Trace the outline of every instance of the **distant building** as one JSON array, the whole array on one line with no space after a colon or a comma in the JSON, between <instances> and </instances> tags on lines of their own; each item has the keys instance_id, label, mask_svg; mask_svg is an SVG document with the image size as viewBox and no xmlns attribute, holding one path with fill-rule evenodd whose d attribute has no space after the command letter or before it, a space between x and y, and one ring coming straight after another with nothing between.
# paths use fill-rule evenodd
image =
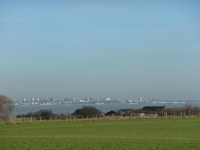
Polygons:
<instances>
[{"instance_id":1,"label":"distant building","mask_svg":"<svg viewBox=\"0 0 200 150\"><path fill-rule=\"evenodd\" d=\"M146 106L141 109L141 110L146 111L165 111L166 109L165 105L163 106Z\"/></svg>"},{"instance_id":2,"label":"distant building","mask_svg":"<svg viewBox=\"0 0 200 150\"><path fill-rule=\"evenodd\" d=\"M159 99L152 99L152 102L159 102Z\"/></svg>"},{"instance_id":3,"label":"distant building","mask_svg":"<svg viewBox=\"0 0 200 150\"><path fill-rule=\"evenodd\" d=\"M71 100L74 101L75 101L75 97L71 97Z\"/></svg>"},{"instance_id":4,"label":"distant building","mask_svg":"<svg viewBox=\"0 0 200 150\"><path fill-rule=\"evenodd\" d=\"M144 112L146 114L154 114L163 115L165 113L166 109L165 105L163 106L146 106L141 109L140 112Z\"/></svg>"},{"instance_id":5,"label":"distant building","mask_svg":"<svg viewBox=\"0 0 200 150\"><path fill-rule=\"evenodd\" d=\"M90 98L89 97L85 97L85 101L88 102L89 102Z\"/></svg>"},{"instance_id":6,"label":"distant building","mask_svg":"<svg viewBox=\"0 0 200 150\"><path fill-rule=\"evenodd\" d=\"M126 114L127 113L123 110L121 109L119 110L112 110L106 113L105 112L105 116L125 116Z\"/></svg>"},{"instance_id":7,"label":"distant building","mask_svg":"<svg viewBox=\"0 0 200 150\"><path fill-rule=\"evenodd\" d=\"M138 101L142 101L142 98L138 98Z\"/></svg>"},{"instance_id":8,"label":"distant building","mask_svg":"<svg viewBox=\"0 0 200 150\"><path fill-rule=\"evenodd\" d=\"M26 99L26 98L24 98L23 100L25 103Z\"/></svg>"},{"instance_id":9,"label":"distant building","mask_svg":"<svg viewBox=\"0 0 200 150\"><path fill-rule=\"evenodd\" d=\"M33 99L32 97L32 101L35 101L34 97Z\"/></svg>"},{"instance_id":10,"label":"distant building","mask_svg":"<svg viewBox=\"0 0 200 150\"><path fill-rule=\"evenodd\" d=\"M76 109L75 112L74 111L71 115L77 116L80 115L81 109Z\"/></svg>"},{"instance_id":11,"label":"distant building","mask_svg":"<svg viewBox=\"0 0 200 150\"><path fill-rule=\"evenodd\" d=\"M111 99L109 97L104 100L110 101Z\"/></svg>"},{"instance_id":12,"label":"distant building","mask_svg":"<svg viewBox=\"0 0 200 150\"><path fill-rule=\"evenodd\" d=\"M126 115L130 116L135 113L134 112L134 111L131 107L130 109L126 109L112 110L106 113L105 112L105 116L128 116Z\"/></svg>"}]
</instances>

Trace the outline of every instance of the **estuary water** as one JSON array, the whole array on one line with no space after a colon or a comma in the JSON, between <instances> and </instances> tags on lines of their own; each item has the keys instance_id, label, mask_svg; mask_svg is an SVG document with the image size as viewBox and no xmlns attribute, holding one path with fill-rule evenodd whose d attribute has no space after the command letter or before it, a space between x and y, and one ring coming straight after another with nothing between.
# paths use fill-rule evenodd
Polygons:
<instances>
[{"instance_id":1,"label":"estuary water","mask_svg":"<svg viewBox=\"0 0 200 150\"><path fill-rule=\"evenodd\" d=\"M132 104L128 103L114 103L110 104L67 104L49 105L21 105L15 106L15 108L11 115L14 116L18 115L19 114L25 114L29 112L35 112L41 110L52 110L53 113L58 114L62 113L66 114L70 114L74 112L75 110L80 108L83 106L93 106L105 113L111 110L125 109L129 108L136 109L140 109L145 106L161 106L165 105L167 109L168 108L179 107L184 107L184 106L189 104L190 105L200 107L200 103L136 103Z\"/></svg>"}]
</instances>

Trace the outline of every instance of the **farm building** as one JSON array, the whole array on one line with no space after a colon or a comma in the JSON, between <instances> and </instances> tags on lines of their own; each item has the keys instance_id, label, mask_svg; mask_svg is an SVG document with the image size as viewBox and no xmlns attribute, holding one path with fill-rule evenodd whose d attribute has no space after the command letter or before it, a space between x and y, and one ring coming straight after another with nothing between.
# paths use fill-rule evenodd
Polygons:
<instances>
[{"instance_id":1,"label":"farm building","mask_svg":"<svg viewBox=\"0 0 200 150\"><path fill-rule=\"evenodd\" d=\"M165 105L163 106L146 106L141 109L143 111L165 111L166 109Z\"/></svg>"},{"instance_id":2,"label":"farm building","mask_svg":"<svg viewBox=\"0 0 200 150\"><path fill-rule=\"evenodd\" d=\"M81 109L77 109L70 115L78 116L76 115L80 115L80 113Z\"/></svg>"},{"instance_id":3,"label":"farm building","mask_svg":"<svg viewBox=\"0 0 200 150\"><path fill-rule=\"evenodd\" d=\"M146 106L144 107L139 111L145 113L146 116L147 114L150 115L158 115L156 114L160 115L164 115L163 114L166 110L165 104L164 106Z\"/></svg>"},{"instance_id":4,"label":"farm building","mask_svg":"<svg viewBox=\"0 0 200 150\"><path fill-rule=\"evenodd\" d=\"M121 109L119 110L112 110L106 113L105 112L105 116L125 116L126 114L127 113L123 110Z\"/></svg>"}]
</instances>

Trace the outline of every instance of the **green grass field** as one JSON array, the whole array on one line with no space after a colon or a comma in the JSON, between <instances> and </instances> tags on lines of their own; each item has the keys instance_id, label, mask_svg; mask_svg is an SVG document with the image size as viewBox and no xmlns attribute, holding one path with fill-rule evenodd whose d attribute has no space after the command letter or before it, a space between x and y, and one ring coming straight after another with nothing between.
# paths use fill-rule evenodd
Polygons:
<instances>
[{"instance_id":1,"label":"green grass field","mask_svg":"<svg viewBox=\"0 0 200 150\"><path fill-rule=\"evenodd\" d=\"M175 149L182 150L190 150L194 149L199 150L200 148L200 118L196 117L190 118L167 118L145 119L136 119L118 120L92 121L68 122L64 121L62 122L58 121L21 124L0 125L0 150L9 149L7 150L17 149L21 150L24 149L28 150L35 149L41 150L42 149L85 149L117 149L121 150L128 149L136 149L140 150L142 149L153 150L162 149L171 150Z\"/></svg>"}]
</instances>

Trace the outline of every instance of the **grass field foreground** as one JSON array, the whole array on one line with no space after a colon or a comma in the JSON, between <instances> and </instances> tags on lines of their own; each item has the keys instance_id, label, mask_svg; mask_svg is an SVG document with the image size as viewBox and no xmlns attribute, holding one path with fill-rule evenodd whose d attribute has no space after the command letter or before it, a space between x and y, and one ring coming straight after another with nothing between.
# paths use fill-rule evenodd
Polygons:
<instances>
[{"instance_id":1,"label":"grass field foreground","mask_svg":"<svg viewBox=\"0 0 200 150\"><path fill-rule=\"evenodd\" d=\"M61 121L42 122L25 124L20 124L0 125L0 149L5 150L12 150L21 149L32 150L39 149L37 150L60 149L103 149L139 149L148 149L146 150L155 149L167 149L165 150L173 149L190 150L194 149L199 150L200 148L200 118L196 117L191 117L187 118L184 117L180 118L167 118L145 119L112 120L92 121L69 122Z\"/></svg>"}]
</instances>

